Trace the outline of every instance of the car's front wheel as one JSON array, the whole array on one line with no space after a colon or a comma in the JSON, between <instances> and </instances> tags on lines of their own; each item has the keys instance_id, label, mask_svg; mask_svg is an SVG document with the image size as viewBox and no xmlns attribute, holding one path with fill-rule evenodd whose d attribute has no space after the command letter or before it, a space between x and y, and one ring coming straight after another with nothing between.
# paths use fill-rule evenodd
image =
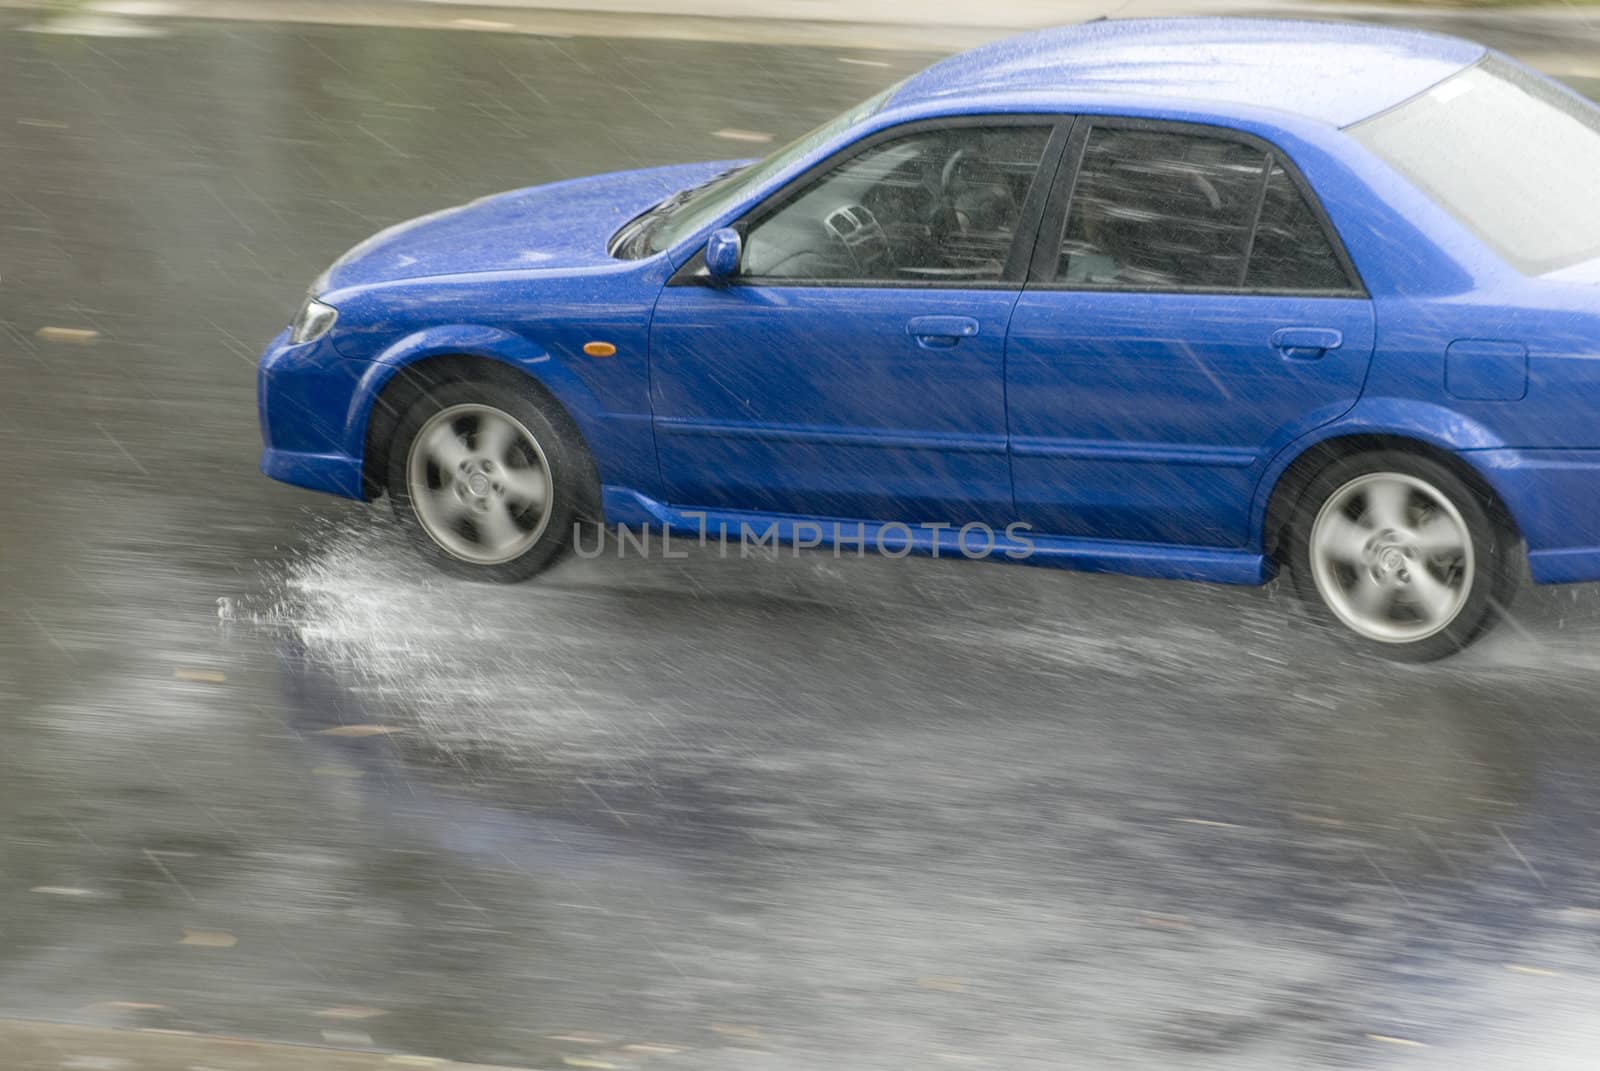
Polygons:
<instances>
[{"instance_id":1,"label":"car's front wheel","mask_svg":"<svg viewBox=\"0 0 1600 1071\"><path fill-rule=\"evenodd\" d=\"M399 420L389 447L387 482L394 513L424 554L446 571L469 578L507 582L523 580L546 568L569 545L576 507L578 458L569 437L534 398L512 391L500 383L456 382L437 387L420 398Z\"/></svg>"},{"instance_id":2,"label":"car's front wheel","mask_svg":"<svg viewBox=\"0 0 1600 1071\"><path fill-rule=\"evenodd\" d=\"M1376 452L1342 458L1329 465L1312 480L1302 496L1290 531L1290 568L1300 595L1321 605L1333 619L1371 651L1395 660L1429 661L1462 649L1489 628L1514 594L1517 582L1515 534L1496 518L1490 504L1448 467L1424 457L1398 452Z\"/></svg>"}]
</instances>

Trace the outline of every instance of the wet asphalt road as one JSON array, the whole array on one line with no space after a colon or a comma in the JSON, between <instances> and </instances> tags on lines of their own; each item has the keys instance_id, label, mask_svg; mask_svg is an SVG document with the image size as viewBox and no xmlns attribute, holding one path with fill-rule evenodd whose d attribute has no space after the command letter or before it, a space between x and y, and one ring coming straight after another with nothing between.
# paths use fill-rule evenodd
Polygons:
<instances>
[{"instance_id":1,"label":"wet asphalt road","mask_svg":"<svg viewBox=\"0 0 1600 1071\"><path fill-rule=\"evenodd\" d=\"M466 585L436 577L405 550L383 511L277 486L256 475L253 359L327 260L386 223L504 188L615 168L750 153L718 130L792 135L932 58L905 53L185 23L154 40L50 39L0 25L0 445L10 489L0 517L0 1017L237 1035L528 1066L974 1068L1588 1067L1600 1045L1600 590L1584 587L1526 592L1512 626L1461 659L1416 669L1356 661L1293 610L1281 594L954 563L783 555L778 561L575 561L520 589Z\"/></svg>"}]
</instances>

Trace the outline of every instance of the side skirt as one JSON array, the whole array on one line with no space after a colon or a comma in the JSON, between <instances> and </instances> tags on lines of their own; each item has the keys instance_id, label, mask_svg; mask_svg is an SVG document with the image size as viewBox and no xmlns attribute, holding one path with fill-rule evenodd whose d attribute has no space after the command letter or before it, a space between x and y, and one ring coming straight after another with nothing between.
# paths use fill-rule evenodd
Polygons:
<instances>
[{"instance_id":1,"label":"side skirt","mask_svg":"<svg viewBox=\"0 0 1600 1071\"><path fill-rule=\"evenodd\" d=\"M963 539L961 530L891 522L809 517L733 510L697 510L672 507L627 488L607 484L603 489L604 516L609 526L658 528L746 557L778 546L831 547L849 554L880 553L896 557L912 554L949 558L964 557L1104 573L1242 585L1261 585L1272 578L1273 568L1265 555L1247 550L1102 540L1039 534L1017 525L1005 531L973 527Z\"/></svg>"}]
</instances>

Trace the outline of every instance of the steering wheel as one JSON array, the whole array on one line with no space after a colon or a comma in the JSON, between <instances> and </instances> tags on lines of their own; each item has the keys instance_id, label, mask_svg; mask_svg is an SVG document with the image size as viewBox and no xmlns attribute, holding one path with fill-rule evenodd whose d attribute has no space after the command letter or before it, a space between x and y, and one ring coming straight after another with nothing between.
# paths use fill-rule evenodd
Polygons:
<instances>
[{"instance_id":1,"label":"steering wheel","mask_svg":"<svg viewBox=\"0 0 1600 1071\"><path fill-rule=\"evenodd\" d=\"M827 213L821 221L823 230L843 248L855 270L864 278L876 278L892 275L894 266L891 248L886 233L873 214L864 206L857 204L843 204Z\"/></svg>"}]
</instances>

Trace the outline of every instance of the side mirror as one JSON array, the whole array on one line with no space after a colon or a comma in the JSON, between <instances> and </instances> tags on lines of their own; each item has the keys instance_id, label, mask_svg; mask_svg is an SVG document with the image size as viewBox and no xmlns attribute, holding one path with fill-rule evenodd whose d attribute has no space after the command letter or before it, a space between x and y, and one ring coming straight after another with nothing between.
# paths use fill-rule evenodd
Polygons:
<instances>
[{"instance_id":1,"label":"side mirror","mask_svg":"<svg viewBox=\"0 0 1600 1071\"><path fill-rule=\"evenodd\" d=\"M710 234L705 251L704 260L708 274L715 280L727 280L738 273L742 250L742 240L740 234L734 228L720 228Z\"/></svg>"}]
</instances>

